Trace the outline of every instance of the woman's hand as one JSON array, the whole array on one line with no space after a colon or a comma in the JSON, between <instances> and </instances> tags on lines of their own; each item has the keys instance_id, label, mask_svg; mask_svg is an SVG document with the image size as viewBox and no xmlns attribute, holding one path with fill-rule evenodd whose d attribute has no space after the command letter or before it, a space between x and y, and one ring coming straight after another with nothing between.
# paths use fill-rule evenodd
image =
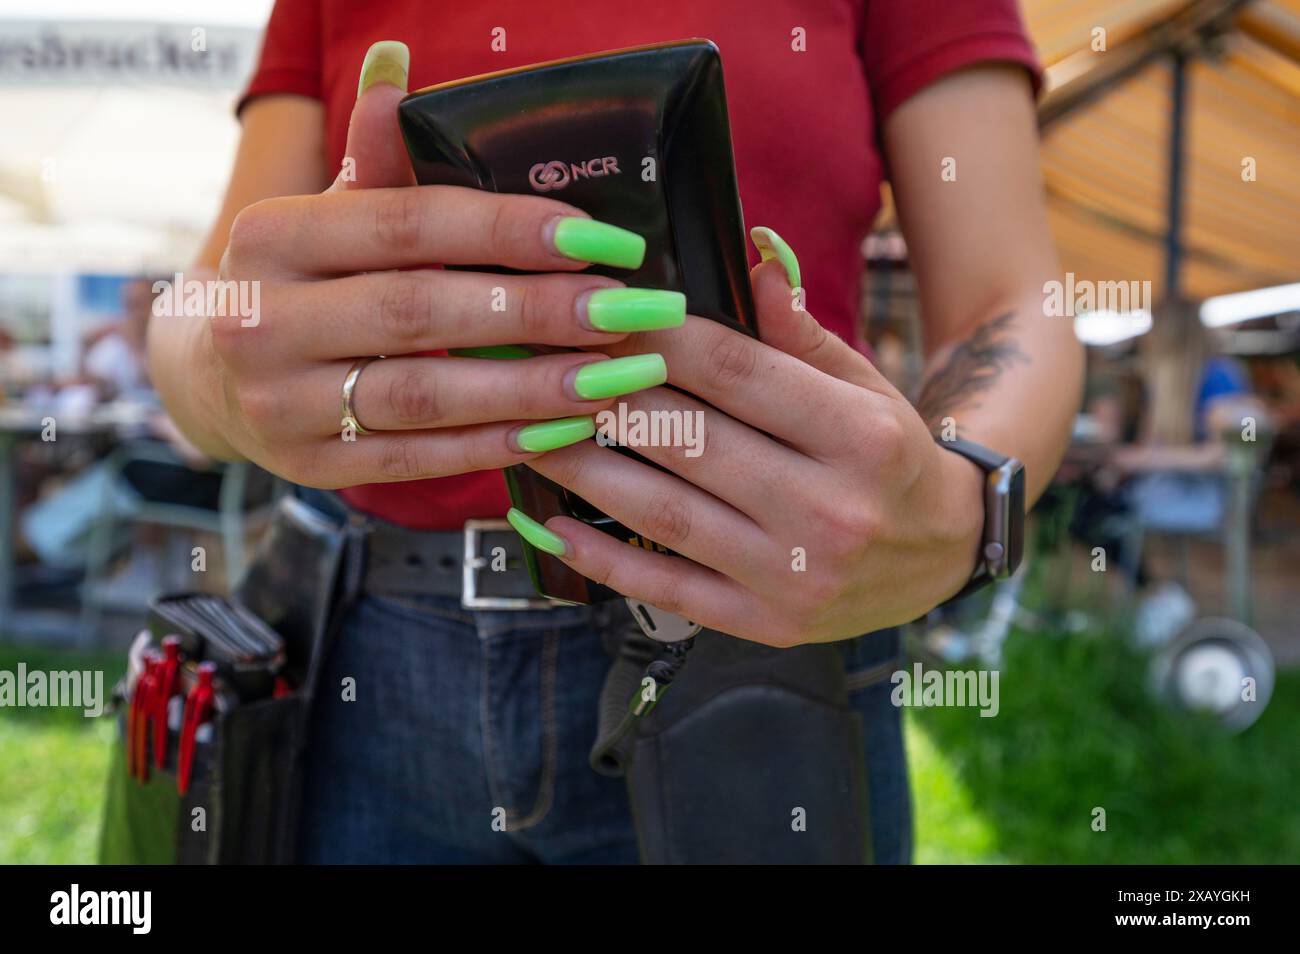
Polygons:
<instances>
[{"instance_id":1,"label":"woman's hand","mask_svg":"<svg viewBox=\"0 0 1300 954\"><path fill-rule=\"evenodd\" d=\"M768 261L753 272L762 343L694 319L672 336L650 333L610 350L655 349L666 355L672 383L714 405L714 411L674 391L658 389L628 400L628 408L703 410L705 453L691 457L681 448L637 447L638 452L668 469L668 474L591 443L556 452L529 464L646 535L692 559L678 559L634 548L565 517L547 521L570 565L598 581L724 632L781 645L849 637L915 618L960 589L974 570L983 522L983 476L975 465L937 445L931 436L957 424L961 435L1023 461L1029 502L1045 488L1066 449L1081 387L1083 356L1069 321L1046 316L1043 298L1046 281L1060 278L1043 201L1033 98L1023 69L986 63L945 76L913 96L888 117L883 136L910 267L916 276L927 368L916 411L866 360L791 305L791 288L800 284L794 255L769 233L767 243L787 269ZM960 156L961 172L952 182L940 177L949 156Z\"/></svg>"},{"instance_id":2,"label":"woman's hand","mask_svg":"<svg viewBox=\"0 0 1300 954\"><path fill-rule=\"evenodd\" d=\"M776 646L845 638L914 619L962 587L973 572L983 520L982 475L974 465L937 445L917 411L867 360L795 306L785 270L774 260L754 269L753 283L765 344L694 316L677 333L639 335L612 350L660 349L671 368L669 382L691 395L659 387L627 398L626 411L701 413L705 435L702 454L683 446L634 446L637 453L667 469L660 471L592 441L530 461L531 468L570 489L645 537L690 559L635 548L569 517L553 517L533 542L550 543L566 563L593 580L709 627Z\"/></svg>"},{"instance_id":3,"label":"woman's hand","mask_svg":"<svg viewBox=\"0 0 1300 954\"><path fill-rule=\"evenodd\" d=\"M211 318L213 355L224 386L218 426L225 440L255 463L301 484L330 487L448 475L521 463L548 433L545 426L520 433L523 422L589 416L621 390L600 387L599 375L614 370L615 361L597 354L556 354L510 360L417 356L421 352L525 342L567 346L608 344L622 337L589 328L593 299L619 283L591 276L555 274L584 267L556 251L554 234L569 224L591 222L556 202L452 187L410 187L340 192L268 200L245 209L234 223L220 276L222 282L260 282L260 315L254 324L237 315ZM341 386L354 360L373 355L391 356L368 365L357 380L352 407L368 434L348 441L340 411ZM499 265L554 274L508 275L417 268L426 262ZM662 383L662 360L631 381L627 389Z\"/></svg>"},{"instance_id":4,"label":"woman's hand","mask_svg":"<svg viewBox=\"0 0 1300 954\"><path fill-rule=\"evenodd\" d=\"M201 430L266 469L300 484L327 488L434 477L508 466L592 435L591 416L621 394L662 383L667 372L656 354L619 362L599 353L564 353L508 360L427 355L433 351L530 344L595 348L619 342L628 328L671 327L684 319L684 297L667 291L627 290L615 280L578 273L592 262L634 269L644 253L644 241L633 233L597 222L569 205L539 197L502 195L448 186L415 186L397 126L396 105L404 93L406 66L401 44L377 44L368 56L352 121L344 170L322 194L270 198L250 204L234 217L217 276L231 301L257 302L257 313L210 314L189 355L189 379L210 396L200 404ZM343 383L357 359L380 355L357 377L351 407L362 434L343 419ZM509 268L539 274L501 274L427 267L431 264ZM156 317L155 338L177 319Z\"/></svg>"}]
</instances>

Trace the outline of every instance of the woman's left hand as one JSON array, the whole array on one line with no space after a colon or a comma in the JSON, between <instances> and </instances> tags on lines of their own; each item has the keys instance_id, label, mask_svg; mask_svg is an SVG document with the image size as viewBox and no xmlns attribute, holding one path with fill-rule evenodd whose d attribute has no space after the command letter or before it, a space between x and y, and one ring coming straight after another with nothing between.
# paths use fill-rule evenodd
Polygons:
<instances>
[{"instance_id":1,"label":"woman's left hand","mask_svg":"<svg viewBox=\"0 0 1300 954\"><path fill-rule=\"evenodd\" d=\"M662 387L623 397L627 411L702 413L702 447L632 445L637 454L665 468L665 472L591 441L547 453L526 465L569 489L638 533L689 560L629 545L570 517L553 517L544 526L560 540L547 539L566 565L613 590L723 632L780 647L848 638L915 619L960 589L973 571L983 521L982 474L972 463L940 447L913 406L861 355L799 308L784 266L776 259L759 264L751 274L762 342L705 319L689 317L683 327L631 336L610 353L657 351L665 357L670 383L688 394Z\"/></svg>"}]
</instances>

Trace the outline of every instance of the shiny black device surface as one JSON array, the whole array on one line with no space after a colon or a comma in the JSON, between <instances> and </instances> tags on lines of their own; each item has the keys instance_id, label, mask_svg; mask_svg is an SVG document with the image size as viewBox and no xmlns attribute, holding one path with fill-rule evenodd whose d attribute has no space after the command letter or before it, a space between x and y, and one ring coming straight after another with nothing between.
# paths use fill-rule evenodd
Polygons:
<instances>
[{"instance_id":1,"label":"shiny black device surface","mask_svg":"<svg viewBox=\"0 0 1300 954\"><path fill-rule=\"evenodd\" d=\"M418 183L466 186L506 193L546 195L577 206L596 219L634 231L646 239L646 256L637 271L594 266L588 272L615 277L629 286L676 290L685 294L688 312L757 335L720 58L714 43L696 39L596 54L457 80L413 92L399 106L400 125ZM539 521L564 513L645 549L667 552L523 465L505 470L513 505ZM585 604L618 595L574 572L557 559L524 544L530 571L539 593L558 600Z\"/></svg>"}]
</instances>

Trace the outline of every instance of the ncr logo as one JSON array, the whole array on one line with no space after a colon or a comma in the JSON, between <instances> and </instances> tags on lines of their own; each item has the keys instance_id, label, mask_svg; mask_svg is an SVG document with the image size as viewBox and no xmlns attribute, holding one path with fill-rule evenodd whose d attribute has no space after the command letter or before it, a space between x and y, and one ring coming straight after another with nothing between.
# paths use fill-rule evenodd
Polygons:
<instances>
[{"instance_id":1,"label":"ncr logo","mask_svg":"<svg viewBox=\"0 0 1300 954\"><path fill-rule=\"evenodd\" d=\"M81 891L78 884L73 883L69 891L58 891L52 894L50 920L53 925L130 925L134 934L149 934L151 927L151 891Z\"/></svg>"},{"instance_id":2,"label":"ncr logo","mask_svg":"<svg viewBox=\"0 0 1300 954\"><path fill-rule=\"evenodd\" d=\"M530 169L528 176L531 187L538 192L548 192L562 189L575 180L597 178L621 173L616 157L600 157L577 163L570 163L555 161L534 164Z\"/></svg>"}]
</instances>

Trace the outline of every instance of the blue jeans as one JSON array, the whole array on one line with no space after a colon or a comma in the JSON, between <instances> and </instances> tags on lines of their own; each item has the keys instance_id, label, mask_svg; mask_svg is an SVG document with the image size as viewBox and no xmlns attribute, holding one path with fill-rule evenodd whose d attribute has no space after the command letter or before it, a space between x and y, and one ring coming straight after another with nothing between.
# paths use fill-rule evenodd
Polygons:
<instances>
[{"instance_id":1,"label":"blue jeans","mask_svg":"<svg viewBox=\"0 0 1300 954\"><path fill-rule=\"evenodd\" d=\"M636 863L638 856L624 781L596 774L586 762L596 734L599 694L610 663L600 635L625 609L620 601L596 606L513 612L464 610L455 599L365 596L356 604L337 637L323 678L313 721L299 850L301 861L319 863ZM899 709L891 705L889 674L899 666L899 632L887 631L844 642L853 705L863 719L875 861L898 864L910 860L910 805Z\"/></svg>"}]
</instances>

